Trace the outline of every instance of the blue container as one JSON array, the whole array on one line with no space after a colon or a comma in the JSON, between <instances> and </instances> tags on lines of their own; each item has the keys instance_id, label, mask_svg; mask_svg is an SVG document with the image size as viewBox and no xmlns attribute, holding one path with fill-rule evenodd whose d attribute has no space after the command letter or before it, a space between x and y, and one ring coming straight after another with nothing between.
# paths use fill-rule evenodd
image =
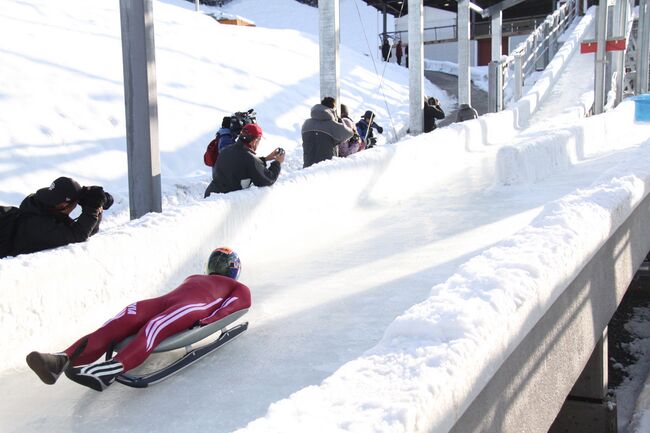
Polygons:
<instances>
[{"instance_id":1,"label":"blue container","mask_svg":"<svg viewBox=\"0 0 650 433\"><path fill-rule=\"evenodd\" d=\"M635 121L640 122L650 122L650 92L645 94L639 95L632 98L635 102Z\"/></svg>"}]
</instances>

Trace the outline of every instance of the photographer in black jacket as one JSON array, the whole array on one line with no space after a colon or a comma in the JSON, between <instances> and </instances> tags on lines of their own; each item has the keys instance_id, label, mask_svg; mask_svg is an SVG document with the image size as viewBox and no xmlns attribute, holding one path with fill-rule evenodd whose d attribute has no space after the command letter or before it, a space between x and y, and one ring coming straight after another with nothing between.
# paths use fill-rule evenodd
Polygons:
<instances>
[{"instance_id":1,"label":"photographer in black jacket","mask_svg":"<svg viewBox=\"0 0 650 433\"><path fill-rule=\"evenodd\" d=\"M109 208L113 203L113 197L107 193L99 186L81 187L76 181L67 177L59 177L49 187L40 189L23 200L19 208L20 212L15 228L12 247L9 255L14 255L36 252L69 244L86 241L89 237L98 231L101 219L102 211ZM78 203L82 209L81 215L74 221L69 215L76 207Z\"/></svg>"},{"instance_id":2,"label":"photographer in black jacket","mask_svg":"<svg viewBox=\"0 0 650 433\"><path fill-rule=\"evenodd\" d=\"M243 128L235 144L226 147L220 153L213 171L213 179L206 190L203 197L208 197L212 192L225 193L245 189L252 185L259 186L271 186L277 179L281 170L281 164L285 158L284 149L278 148L266 157L257 157L255 153L262 137L262 128L257 124L247 124ZM268 169L266 165L267 161L272 161Z\"/></svg>"},{"instance_id":3,"label":"photographer in black jacket","mask_svg":"<svg viewBox=\"0 0 650 433\"><path fill-rule=\"evenodd\" d=\"M424 133L431 132L437 128L436 119L441 120L445 118L445 113L441 107L438 99L433 97L426 99L425 97L424 108Z\"/></svg>"}]
</instances>

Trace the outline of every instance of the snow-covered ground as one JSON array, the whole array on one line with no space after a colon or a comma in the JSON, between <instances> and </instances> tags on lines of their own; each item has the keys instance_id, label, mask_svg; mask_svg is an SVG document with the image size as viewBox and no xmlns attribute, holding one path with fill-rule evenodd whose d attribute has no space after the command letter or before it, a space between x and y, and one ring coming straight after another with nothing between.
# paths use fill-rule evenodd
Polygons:
<instances>
[{"instance_id":1,"label":"snow-covered ground","mask_svg":"<svg viewBox=\"0 0 650 433\"><path fill-rule=\"evenodd\" d=\"M85 243L0 261L0 363L3 367L0 395L13 396L0 406L0 431L207 431L223 432L445 431L458 415L516 344L521 331L530 327L589 256L625 218L650 187L650 126L634 122L634 105L628 101L610 113L551 130L524 130L534 110L559 113L582 102L571 98L544 99L572 59L579 40L592 23L593 12L572 29L565 45L522 102L507 111L417 137L405 137L408 108L408 70L392 64L374 63L358 32L376 34L377 14L357 0L342 0L342 99L357 117L366 109L373 109L386 130L380 146L347 159L338 159L303 170L299 127L318 98L317 11L289 0L237 0L224 10L254 20L258 28L224 26L193 11L193 3L168 0L154 2L164 211L129 223L118 5L97 1L5 0L0 15L0 55L0 203L14 204L60 175L71 175L85 184L102 184L119 199L107 214L100 233ZM101 323L131 301L165 292L191 273L200 273L211 247L226 244L243 256L243 282L252 288L251 329L234 343L151 390L133 390L115 385L101 395L63 380L48 389L23 366L23 356L31 350L55 351ZM260 154L282 145L289 153L277 185L202 199L210 175L200 156L224 114L253 107L266 134ZM425 91L441 99L446 109L453 101L430 84ZM357 7L363 19L354 24Z\"/></svg>"}]
</instances>

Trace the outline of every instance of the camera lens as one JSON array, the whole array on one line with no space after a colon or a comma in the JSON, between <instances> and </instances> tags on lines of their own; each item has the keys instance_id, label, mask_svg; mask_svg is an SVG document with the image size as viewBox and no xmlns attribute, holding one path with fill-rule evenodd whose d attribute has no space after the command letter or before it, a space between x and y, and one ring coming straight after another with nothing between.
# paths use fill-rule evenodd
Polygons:
<instances>
[{"instance_id":1,"label":"camera lens","mask_svg":"<svg viewBox=\"0 0 650 433\"><path fill-rule=\"evenodd\" d=\"M109 209L113 204L114 203L114 199L111 194L107 193L109 192L104 192L105 198L105 202L102 207L105 210Z\"/></svg>"}]
</instances>

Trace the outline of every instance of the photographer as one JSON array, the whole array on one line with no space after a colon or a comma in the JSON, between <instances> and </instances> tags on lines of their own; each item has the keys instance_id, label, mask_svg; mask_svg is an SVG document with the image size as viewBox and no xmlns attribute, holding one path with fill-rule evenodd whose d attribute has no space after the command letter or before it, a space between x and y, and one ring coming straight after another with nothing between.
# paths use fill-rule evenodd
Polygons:
<instances>
[{"instance_id":1,"label":"photographer","mask_svg":"<svg viewBox=\"0 0 650 433\"><path fill-rule=\"evenodd\" d=\"M301 129L303 148L303 167L306 168L322 161L329 160L338 155L338 145L343 142L349 140L353 135L355 131L342 123L336 112L336 100L332 97L324 97L320 104L314 105L311 109L310 118L304 121Z\"/></svg>"},{"instance_id":2,"label":"photographer","mask_svg":"<svg viewBox=\"0 0 650 433\"><path fill-rule=\"evenodd\" d=\"M433 97L425 98L424 107L424 132L427 133L432 131L437 128L436 119L441 120L445 118L445 113L441 107L438 99Z\"/></svg>"},{"instance_id":3,"label":"photographer","mask_svg":"<svg viewBox=\"0 0 650 433\"><path fill-rule=\"evenodd\" d=\"M221 151L214 167L212 180L205 192L204 197L208 197L212 192L223 193L245 189L252 185L259 186L271 186L277 179L281 170L281 164L285 158L284 149L278 148L266 157L257 157L255 153L262 137L262 128L257 124L252 123L244 126L235 144L227 147ZM271 161L270 167L266 167L267 161Z\"/></svg>"},{"instance_id":4,"label":"photographer","mask_svg":"<svg viewBox=\"0 0 650 433\"><path fill-rule=\"evenodd\" d=\"M360 120L356 124L357 131L359 135L366 145L367 149L374 147L377 143L377 139L374 135L373 130L377 130L378 134L383 134L383 128L375 122L375 115L372 111L368 110L364 114Z\"/></svg>"},{"instance_id":5,"label":"photographer","mask_svg":"<svg viewBox=\"0 0 650 433\"><path fill-rule=\"evenodd\" d=\"M19 208L20 213L16 222L13 235L13 244L10 249L9 255L15 255L35 252L66 245L72 243L83 242L98 231L103 210L108 209L113 203L113 197L104 191L101 186L82 187L73 179L66 177L59 177L49 187L40 189L23 200ZM76 207L78 203L82 209L81 215L74 221L69 215Z\"/></svg>"}]
</instances>

